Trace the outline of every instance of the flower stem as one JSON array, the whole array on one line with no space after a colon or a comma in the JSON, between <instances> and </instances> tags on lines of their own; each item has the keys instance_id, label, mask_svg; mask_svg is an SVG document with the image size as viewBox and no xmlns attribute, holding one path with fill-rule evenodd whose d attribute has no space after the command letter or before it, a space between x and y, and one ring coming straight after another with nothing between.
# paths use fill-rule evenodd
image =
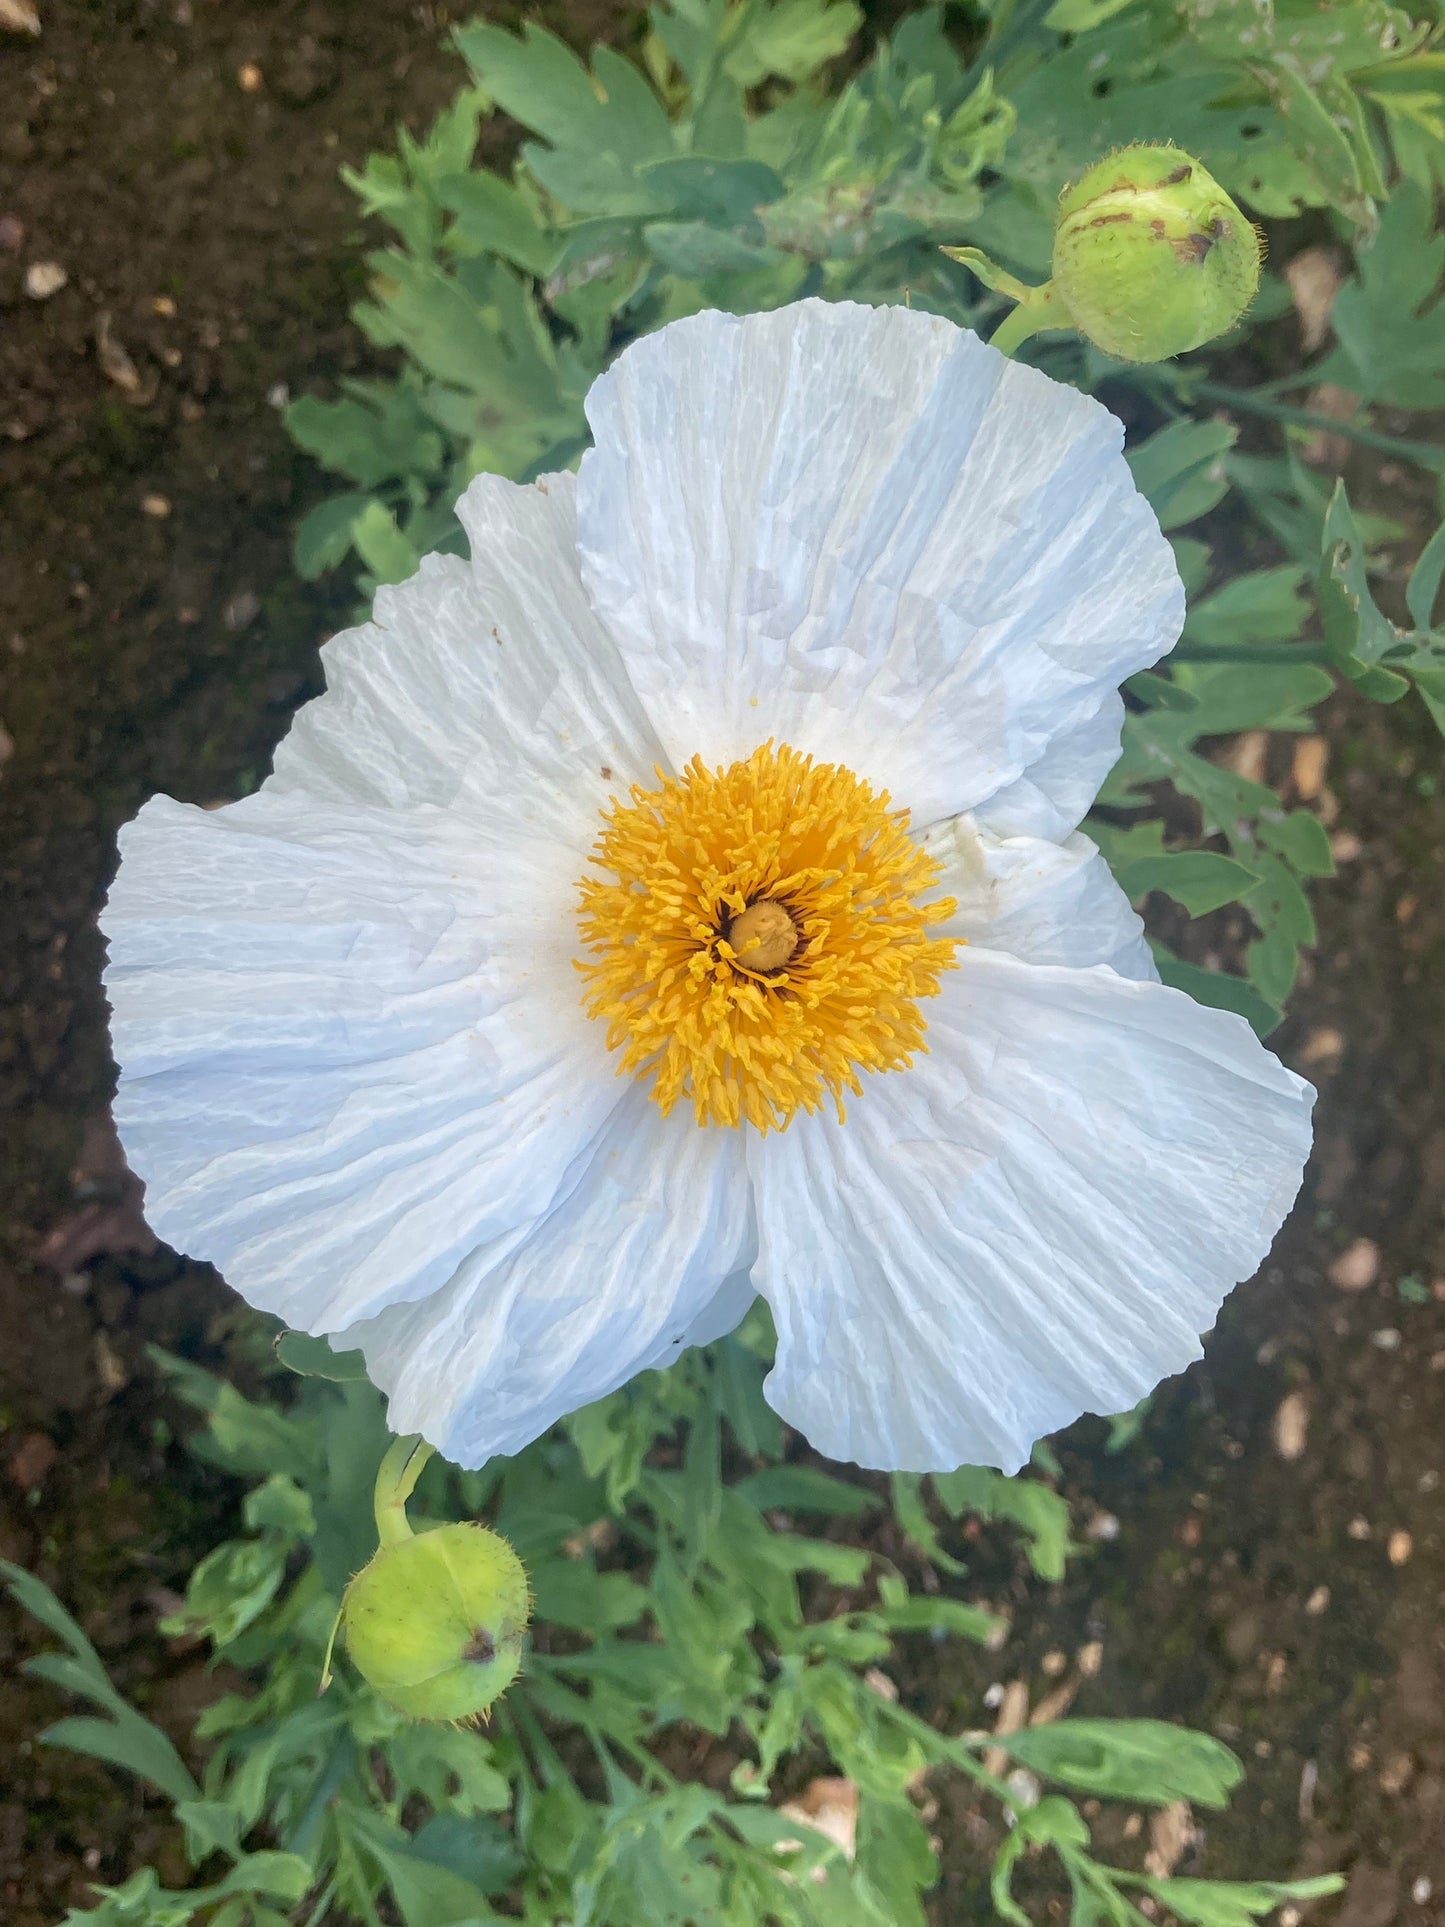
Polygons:
<instances>
[{"instance_id":1,"label":"flower stem","mask_svg":"<svg viewBox=\"0 0 1445 1927\"><path fill-rule=\"evenodd\" d=\"M1248 389L1240 389L1206 380L1192 384L1190 392L1195 396L1287 424L1341 434L1365 446L1411 461L1437 473L1445 466L1445 448L1416 440L1394 436L1316 411L1272 400Z\"/></svg>"},{"instance_id":2,"label":"flower stem","mask_svg":"<svg viewBox=\"0 0 1445 1927\"><path fill-rule=\"evenodd\" d=\"M1045 314L1039 309L1021 302L1004 319L990 338L990 345L1006 355L1012 355L1020 345L1046 325Z\"/></svg>"},{"instance_id":3,"label":"flower stem","mask_svg":"<svg viewBox=\"0 0 1445 1927\"><path fill-rule=\"evenodd\" d=\"M384 1456L377 1475L374 1494L374 1513L380 1544L384 1547L396 1545L413 1536L405 1508L423 1468L433 1454L434 1448L416 1435L409 1435L394 1440Z\"/></svg>"}]
</instances>

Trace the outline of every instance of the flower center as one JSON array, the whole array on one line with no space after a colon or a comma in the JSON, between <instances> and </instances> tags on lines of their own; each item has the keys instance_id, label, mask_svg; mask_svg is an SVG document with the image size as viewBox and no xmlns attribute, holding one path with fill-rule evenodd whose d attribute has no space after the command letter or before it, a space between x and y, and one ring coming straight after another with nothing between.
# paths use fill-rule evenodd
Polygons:
<instances>
[{"instance_id":1,"label":"flower center","mask_svg":"<svg viewBox=\"0 0 1445 1927\"><path fill-rule=\"evenodd\" d=\"M955 941L930 934L956 908L952 899L919 902L937 881L941 866L911 839L907 816L851 771L767 742L746 759L711 771L696 757L682 773L609 808L579 893L586 1009L607 1023L607 1047L621 1052L621 1069L649 1079L664 1112L686 1097L699 1122L783 1129L799 1108L812 1112L830 1097L843 1117L843 1092L861 1093L860 1071L902 1069L924 1045L919 1000L937 994L939 972L952 966Z\"/></svg>"},{"instance_id":2,"label":"flower center","mask_svg":"<svg viewBox=\"0 0 1445 1927\"><path fill-rule=\"evenodd\" d=\"M762 899L749 905L729 926L724 934L738 964L759 973L770 974L784 967L795 953L799 938L798 926L785 906L771 899Z\"/></svg>"}]
</instances>

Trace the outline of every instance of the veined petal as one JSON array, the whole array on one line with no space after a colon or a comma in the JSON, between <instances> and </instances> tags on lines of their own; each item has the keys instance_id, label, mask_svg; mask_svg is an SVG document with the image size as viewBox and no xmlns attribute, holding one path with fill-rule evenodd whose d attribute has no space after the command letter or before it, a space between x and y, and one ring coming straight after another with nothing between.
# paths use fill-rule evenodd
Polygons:
<instances>
[{"instance_id":1,"label":"veined petal","mask_svg":"<svg viewBox=\"0 0 1445 1927\"><path fill-rule=\"evenodd\" d=\"M1119 758L1125 710L1121 696L1112 689L1102 695L1097 709L1054 739L1017 779L986 801L976 812L978 823L1001 836L1031 835L1059 841L1080 824Z\"/></svg>"},{"instance_id":2,"label":"veined petal","mask_svg":"<svg viewBox=\"0 0 1445 1927\"><path fill-rule=\"evenodd\" d=\"M752 1297L736 1288L756 1249L751 1193L738 1131L700 1129L680 1111L666 1115L633 1083L592 1151L571 1173L571 1185L521 1248L499 1259L482 1251L463 1262L445 1288L418 1304L401 1304L347 1331L344 1343L363 1349L371 1377L389 1396L389 1423L397 1433L419 1431L452 1461L477 1467L495 1454L517 1452L562 1416L616 1389L641 1369L669 1362L687 1344L730 1328Z\"/></svg>"},{"instance_id":3,"label":"veined petal","mask_svg":"<svg viewBox=\"0 0 1445 1927\"><path fill-rule=\"evenodd\" d=\"M1178 636L1184 600L1171 553L1120 452L1122 427L1100 404L1003 356L941 318L921 312L809 300L765 315L698 314L633 344L594 386L587 405L597 444L582 460L577 535L587 589L670 756L728 763L770 738L864 772L911 812L916 827L987 803L1079 729L1096 736L1100 706L1125 676L1160 657Z\"/></svg>"},{"instance_id":4,"label":"veined petal","mask_svg":"<svg viewBox=\"0 0 1445 1927\"><path fill-rule=\"evenodd\" d=\"M271 788L303 791L339 802L507 809L528 827L586 850L608 796L650 778L661 753L609 637L594 615L581 584L575 545L575 476L560 473L523 488L494 475L476 476L457 506L473 550L470 562L449 555L429 555L409 581L377 591L373 621L335 637L322 652L328 690L301 710L277 753Z\"/></svg>"},{"instance_id":5,"label":"veined petal","mask_svg":"<svg viewBox=\"0 0 1445 1927\"><path fill-rule=\"evenodd\" d=\"M965 815L934 826L923 840L926 851L943 865L937 892L955 899L958 908L936 933L1032 962L1080 967L1101 963L1128 977L1156 981L1158 974L1140 920L1094 842L1077 831L1061 843L1026 835L997 836Z\"/></svg>"},{"instance_id":6,"label":"veined petal","mask_svg":"<svg viewBox=\"0 0 1445 1927\"><path fill-rule=\"evenodd\" d=\"M1295 1195L1309 1147L1312 1091L1259 1044L1243 1021L1155 983L1128 981L1107 968L1067 969L969 949L945 984L930 1026L931 1055L900 1076L872 1081L843 1124L821 1113L749 1148L760 1219L756 1282L772 1304L780 1343L767 1393L776 1410L827 1454L869 1466L923 1471L976 1462L1016 1470L1037 1440L1085 1412L1123 1411L1195 1356L1227 1290L1258 1267Z\"/></svg>"},{"instance_id":7,"label":"veined petal","mask_svg":"<svg viewBox=\"0 0 1445 1927\"><path fill-rule=\"evenodd\" d=\"M123 862L101 922L111 948L106 980L121 1075L115 1116L130 1163L147 1184L147 1216L168 1242L215 1263L246 1299L310 1331L328 1331L442 1285L477 1248L506 1249L543 1216L621 1095L597 1030L582 1014L575 970L574 853L505 817L334 803L270 788L213 813L158 798L122 834Z\"/></svg>"}]
</instances>

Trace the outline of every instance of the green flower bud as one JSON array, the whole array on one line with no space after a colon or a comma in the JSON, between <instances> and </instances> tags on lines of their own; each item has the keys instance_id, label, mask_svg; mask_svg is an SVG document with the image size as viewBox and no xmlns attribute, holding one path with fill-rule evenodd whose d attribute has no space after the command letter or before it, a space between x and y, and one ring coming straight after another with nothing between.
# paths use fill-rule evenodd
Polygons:
<instances>
[{"instance_id":1,"label":"green flower bud","mask_svg":"<svg viewBox=\"0 0 1445 1927\"><path fill-rule=\"evenodd\" d=\"M383 1545L346 1589L341 1621L349 1654L360 1675L399 1712L417 1720L458 1721L480 1716L514 1680L520 1668L530 1603L525 1571L509 1543L482 1525L454 1522L423 1531L393 1545Z\"/></svg>"},{"instance_id":2,"label":"green flower bud","mask_svg":"<svg viewBox=\"0 0 1445 1927\"><path fill-rule=\"evenodd\" d=\"M515 1678L520 1668L531 1599L524 1569L509 1542L487 1528L467 1521L412 1531L404 1508L432 1448L410 1437L394 1442L384 1458L376 1480L375 1509L380 1546L368 1564L350 1581L337 1620L356 1670L381 1697L406 1717L427 1721L461 1721L480 1717ZM330 1679L329 1649L321 1689Z\"/></svg>"},{"instance_id":3,"label":"green flower bud","mask_svg":"<svg viewBox=\"0 0 1445 1927\"><path fill-rule=\"evenodd\" d=\"M1122 149L1093 165L1062 194L1052 262L1052 291L1076 329L1105 352L1130 362L1149 362L1183 353L1224 332L1241 316L1258 290L1261 256L1260 237L1227 194L1198 162L1171 146L1134 145Z\"/></svg>"}]
</instances>

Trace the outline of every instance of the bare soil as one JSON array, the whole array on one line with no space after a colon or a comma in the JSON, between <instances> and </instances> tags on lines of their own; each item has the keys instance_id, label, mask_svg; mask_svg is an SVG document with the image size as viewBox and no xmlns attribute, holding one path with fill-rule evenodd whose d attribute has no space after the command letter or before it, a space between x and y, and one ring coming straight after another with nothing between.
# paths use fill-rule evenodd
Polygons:
<instances>
[{"instance_id":1,"label":"bare soil","mask_svg":"<svg viewBox=\"0 0 1445 1927\"><path fill-rule=\"evenodd\" d=\"M44 0L41 38L0 37L0 1068L0 1552L35 1568L74 1606L123 1687L184 1742L198 1707L220 1688L193 1653L166 1650L155 1624L234 1503L186 1457L144 1348L152 1340L206 1358L227 1353L236 1307L216 1278L148 1242L105 1127L111 1080L95 916L113 867L115 830L153 790L209 802L252 788L293 708L319 686L314 647L345 608L346 587L305 588L289 574L289 530L325 485L289 447L277 411L286 394L362 365L364 346L345 318L359 284L360 226L336 169L429 117L458 84L442 9L395 0ZM1445 1217L1445 758L1420 717L1340 699L1330 707L1323 806L1344 860L1318 897L1324 940L1279 1046L1321 1086L1318 1146L1306 1194L1263 1277L1235 1294L1201 1366L1160 1394L1137 1443L1110 1456L1098 1425L1076 1427L1061 1450L1091 1548L1058 1588L1041 1588L991 1533L970 1537L968 1592L1014 1610L1016 1638L947 1679L921 1668L906 1686L942 1717L977 1725L983 1688L1025 1682L1031 1707L1074 1687L1076 1712L1153 1713L1217 1730L1246 1758L1250 1779L1227 1816L1198 1815L1177 1867L1239 1877L1343 1868L1349 1891L1316 1913L1352 1927L1445 1923ZM0 1608L0 1921L38 1927L149 1859L185 1877L163 1810L120 1775L28 1740L61 1705L8 1664L37 1645L34 1629ZM950 1793L936 1821L946 1864L938 1921L986 1919L987 1819ZM619 26L619 8L598 3L539 9L578 45ZM1377 1253L1368 1283L1344 1290L1329 1269L1358 1238ZM53 261L68 278L47 300L26 293L26 270ZM1141 1819L1119 1851L1149 1846Z\"/></svg>"}]
</instances>

